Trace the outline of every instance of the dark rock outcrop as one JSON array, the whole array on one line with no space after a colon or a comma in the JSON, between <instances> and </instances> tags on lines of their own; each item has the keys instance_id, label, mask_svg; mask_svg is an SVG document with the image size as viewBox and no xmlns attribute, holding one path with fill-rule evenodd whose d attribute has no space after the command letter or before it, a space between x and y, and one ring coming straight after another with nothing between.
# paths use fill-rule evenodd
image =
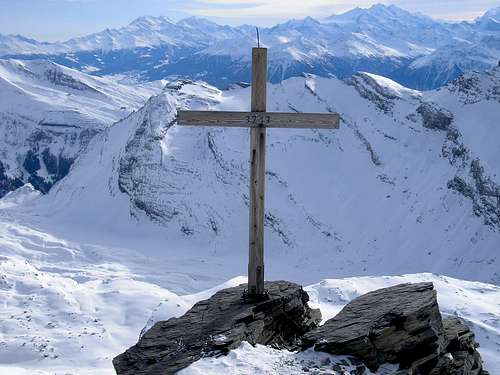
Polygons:
<instances>
[{"instance_id":1,"label":"dark rock outcrop","mask_svg":"<svg viewBox=\"0 0 500 375\"><path fill-rule=\"evenodd\" d=\"M0 161L0 199L4 196L9 192L15 190L20 187L24 184L22 180L18 177L12 177L8 176L7 172L1 160Z\"/></svg>"},{"instance_id":2,"label":"dark rock outcrop","mask_svg":"<svg viewBox=\"0 0 500 375\"><path fill-rule=\"evenodd\" d=\"M439 130L448 130L453 122L453 115L448 111L442 108L437 107L437 105L433 103L423 103L417 108L416 112L422 116L423 126L430 129Z\"/></svg>"},{"instance_id":3,"label":"dark rock outcrop","mask_svg":"<svg viewBox=\"0 0 500 375\"><path fill-rule=\"evenodd\" d=\"M432 282L431 283L404 284L371 292L352 301L335 317L319 327L306 334L303 339L304 348L314 346L315 350L337 355L351 355L360 359L370 370L375 371L384 363L399 364L400 369L396 374L415 375L456 375L486 375L480 355L476 350L478 346L470 329L457 318L442 320Z\"/></svg>"},{"instance_id":4,"label":"dark rock outcrop","mask_svg":"<svg viewBox=\"0 0 500 375\"><path fill-rule=\"evenodd\" d=\"M337 360L328 358L319 364L304 362L304 371L335 371L340 373L363 374L370 370L377 371L381 365L388 363L400 365L393 375L488 375L482 364L473 332L457 317L442 319L432 283L404 284L371 292L352 301L335 317L319 328L320 312L307 307L308 295L297 284L282 281L265 283L269 293L269 299L255 302L247 302L241 299L245 286L222 290L209 299L198 303L182 317L157 323L144 335L136 345L114 359L113 363L118 375L158 375L173 374L204 357L222 355L240 346L243 341L289 349L309 348L336 355L347 355Z\"/></svg>"},{"instance_id":5,"label":"dark rock outcrop","mask_svg":"<svg viewBox=\"0 0 500 375\"><path fill-rule=\"evenodd\" d=\"M37 190L46 194L55 184L67 175L77 156L83 152L89 143L100 131L99 129L83 129L71 124L48 124L43 121L35 123L31 118L8 114L0 113L0 125L7 129L7 135L0 143L0 198L29 182Z\"/></svg>"},{"instance_id":6,"label":"dark rock outcrop","mask_svg":"<svg viewBox=\"0 0 500 375\"><path fill-rule=\"evenodd\" d=\"M479 345L475 340L475 334L459 318L448 318L443 320L446 344L445 355L440 356L438 363L433 366L429 371L429 375L439 375L443 374L450 375L460 375L464 374L471 375L489 375L482 367L482 359L476 349Z\"/></svg>"},{"instance_id":7,"label":"dark rock outcrop","mask_svg":"<svg viewBox=\"0 0 500 375\"><path fill-rule=\"evenodd\" d=\"M482 360L480 355L476 349L479 346L475 340L474 333L459 319L454 317L443 320L444 332L444 336L446 345L443 354L436 359L431 360L424 358L412 364L410 368L398 371L395 375L419 375L423 374L430 375L490 375L482 366Z\"/></svg>"},{"instance_id":8,"label":"dark rock outcrop","mask_svg":"<svg viewBox=\"0 0 500 375\"><path fill-rule=\"evenodd\" d=\"M362 97L373 103L379 110L387 114L391 113L394 107L395 101L401 99L393 93L387 88L381 85L371 76L369 74L359 72L344 81L354 87L361 97Z\"/></svg>"},{"instance_id":9,"label":"dark rock outcrop","mask_svg":"<svg viewBox=\"0 0 500 375\"><path fill-rule=\"evenodd\" d=\"M349 303L338 315L321 326L305 335L304 339L305 347L314 345L316 350L339 355L352 355L360 359L373 371L377 370L380 365L386 363L396 363L409 364L418 359L435 354L437 356L444 344L443 327L435 292L432 283L421 283L417 284L406 284L375 291L362 296Z\"/></svg>"},{"instance_id":10,"label":"dark rock outcrop","mask_svg":"<svg viewBox=\"0 0 500 375\"><path fill-rule=\"evenodd\" d=\"M182 317L156 323L140 340L136 345L114 359L113 363L118 375L160 375L172 374L186 367L203 357L225 353L238 347L243 340L253 344L271 345L291 349L298 348L301 336L311 329L316 327L320 320L319 310L311 310L307 304L309 298L299 285L283 281L278 282L268 282L265 286L269 294L269 299L257 302L243 302L242 297L245 285L220 291L208 300L198 303Z\"/></svg>"},{"instance_id":11,"label":"dark rock outcrop","mask_svg":"<svg viewBox=\"0 0 500 375\"><path fill-rule=\"evenodd\" d=\"M447 187L472 200L473 206L473 211L475 215L484 219L484 224L496 229L500 229L500 185L496 183L485 173L484 168L481 164L479 159L474 159L470 164L470 168L467 176L462 177L456 176L448 182Z\"/></svg>"}]
</instances>

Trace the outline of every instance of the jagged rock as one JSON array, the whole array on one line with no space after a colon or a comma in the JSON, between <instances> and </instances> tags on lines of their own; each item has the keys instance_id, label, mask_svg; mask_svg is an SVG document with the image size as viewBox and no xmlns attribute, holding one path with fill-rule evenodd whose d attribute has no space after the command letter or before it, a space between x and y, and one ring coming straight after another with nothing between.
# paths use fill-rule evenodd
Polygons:
<instances>
[{"instance_id":1,"label":"jagged rock","mask_svg":"<svg viewBox=\"0 0 500 375\"><path fill-rule=\"evenodd\" d=\"M430 129L441 130L448 130L453 122L453 115L448 111L442 108L437 107L437 105L433 103L422 103L416 110L422 117L423 122L423 126Z\"/></svg>"},{"instance_id":2,"label":"jagged rock","mask_svg":"<svg viewBox=\"0 0 500 375\"><path fill-rule=\"evenodd\" d=\"M335 317L329 320L322 326L306 334L304 338L304 346L309 347L314 345L316 350L339 355L352 355L357 357L365 363L372 371L376 371L381 364L388 363L400 363L403 367L412 363L418 359L428 356L437 357L444 346L443 326L434 288L432 283L421 283L417 284L405 284L375 291L362 296L352 301Z\"/></svg>"},{"instance_id":3,"label":"jagged rock","mask_svg":"<svg viewBox=\"0 0 500 375\"><path fill-rule=\"evenodd\" d=\"M457 175L447 183L448 188L456 191L466 197L471 199L473 203L473 208L475 216L483 216L485 224L495 228L500 228L500 186L496 183L488 176L484 173L484 168L481 164L479 159L474 159L470 164L469 178L473 181L469 183Z\"/></svg>"},{"instance_id":4,"label":"jagged rock","mask_svg":"<svg viewBox=\"0 0 500 375\"><path fill-rule=\"evenodd\" d=\"M244 341L254 344L272 345L289 349L308 348L314 345L315 350L348 357L337 362L326 361L320 365L304 364L303 371L321 370L326 367L341 371L350 366L352 374L366 374L366 367L375 372L383 364L389 363L398 364L400 368L392 375L489 375L482 367L482 361L473 332L458 318L441 319L433 283L404 284L371 292L352 301L334 318L329 320L321 327L317 327L320 317L319 311L310 309L307 305L308 297L301 287L292 283L283 281L265 283L271 297L265 301L246 303L241 298L245 285L220 291L207 301L199 302L185 316L158 323L141 338L138 344L113 360L118 375L139 375L172 374L188 366L203 357L224 354L238 347Z\"/></svg>"},{"instance_id":5,"label":"jagged rock","mask_svg":"<svg viewBox=\"0 0 500 375\"><path fill-rule=\"evenodd\" d=\"M68 87L75 90L84 91L89 91L100 95L99 91L83 82L69 75L64 73L60 68L54 67L51 69L47 69L44 73L45 78L50 82L56 85Z\"/></svg>"},{"instance_id":6,"label":"jagged rock","mask_svg":"<svg viewBox=\"0 0 500 375\"><path fill-rule=\"evenodd\" d=\"M6 170L1 160L0 161L0 198L1 198L7 194L8 192L13 191L22 186L23 182L20 178L16 177L13 178L7 175Z\"/></svg>"},{"instance_id":7,"label":"jagged rock","mask_svg":"<svg viewBox=\"0 0 500 375\"><path fill-rule=\"evenodd\" d=\"M460 375L464 374L471 375L488 375L488 372L482 368L482 360L479 353L475 350L480 346L475 340L475 334L459 318L448 318L443 320L446 343L447 343L445 354L441 356L437 364L431 369L429 369L429 375L439 375L443 374L450 375Z\"/></svg>"},{"instance_id":8,"label":"jagged rock","mask_svg":"<svg viewBox=\"0 0 500 375\"><path fill-rule=\"evenodd\" d=\"M314 346L315 350L337 355L353 355L360 359L370 370L375 371L384 363L399 364L400 368L394 375L485 375L489 374L482 368L482 360L476 349L479 345L475 341L473 332L457 318L448 318L443 321L440 314L435 291L431 282L430 283L404 284L371 292L356 299L347 305L338 315L321 326L307 333L303 339L304 348Z\"/></svg>"},{"instance_id":9,"label":"jagged rock","mask_svg":"<svg viewBox=\"0 0 500 375\"><path fill-rule=\"evenodd\" d=\"M450 91L450 92L458 96L463 104L472 104L480 102L482 100L490 100L500 103L500 67L497 67L491 70L482 72L476 71L469 72L458 77L445 88Z\"/></svg>"},{"instance_id":10,"label":"jagged rock","mask_svg":"<svg viewBox=\"0 0 500 375\"><path fill-rule=\"evenodd\" d=\"M360 95L362 97L370 101L381 111L387 114L393 110L394 106L394 101L400 99L386 87L379 84L376 80L366 73L357 73L345 80L347 84L353 86Z\"/></svg>"},{"instance_id":11,"label":"jagged rock","mask_svg":"<svg viewBox=\"0 0 500 375\"><path fill-rule=\"evenodd\" d=\"M445 342L447 347L437 360L426 361L426 359L418 360L407 369L401 370L391 375L419 375L423 374L430 375L490 375L482 366L482 360L479 353L475 350L479 346L475 340L474 333L459 318L448 318L443 320Z\"/></svg>"},{"instance_id":12,"label":"jagged rock","mask_svg":"<svg viewBox=\"0 0 500 375\"><path fill-rule=\"evenodd\" d=\"M255 344L273 345L290 349L297 348L301 336L319 323L321 315L319 310L310 309L307 304L309 298L299 285L283 281L266 283L265 286L269 294L269 299L258 302L243 302L242 297L245 285L220 291L211 298L198 303L182 317L156 323L140 340L136 345L114 359L113 363L118 375L160 375L172 374L188 366L202 357L225 353L238 347L244 341Z\"/></svg>"}]
</instances>

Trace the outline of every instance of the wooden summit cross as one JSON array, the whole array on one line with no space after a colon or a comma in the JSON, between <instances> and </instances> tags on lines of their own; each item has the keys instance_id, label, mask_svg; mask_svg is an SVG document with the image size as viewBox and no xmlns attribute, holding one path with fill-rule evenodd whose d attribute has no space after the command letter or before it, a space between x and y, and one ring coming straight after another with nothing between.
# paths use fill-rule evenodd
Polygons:
<instances>
[{"instance_id":1,"label":"wooden summit cross","mask_svg":"<svg viewBox=\"0 0 500 375\"><path fill-rule=\"evenodd\" d=\"M177 124L185 126L208 126L241 127L250 128L251 136L251 148L250 159L251 163L250 184L249 258L248 271L248 298L260 298L265 295L264 284L264 225L265 211L264 207L266 132L266 128L304 128L339 129L339 114L310 114L266 112L267 90L267 48L252 48L252 83L251 112L184 111L178 111Z\"/></svg>"}]
</instances>

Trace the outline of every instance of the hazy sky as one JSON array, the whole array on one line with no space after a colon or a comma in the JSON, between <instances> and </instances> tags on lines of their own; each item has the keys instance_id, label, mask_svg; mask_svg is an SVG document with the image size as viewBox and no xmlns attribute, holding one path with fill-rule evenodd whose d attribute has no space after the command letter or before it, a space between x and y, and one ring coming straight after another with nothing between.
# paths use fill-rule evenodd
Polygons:
<instances>
[{"instance_id":1,"label":"hazy sky","mask_svg":"<svg viewBox=\"0 0 500 375\"><path fill-rule=\"evenodd\" d=\"M377 0L373 1L367 0L358 1L348 0L0 0L0 34L19 34L46 41L64 40L69 38L103 30L123 26L141 15L163 15L175 20L192 15L207 17L219 23L236 24L249 23L265 26L277 23L290 18L303 18L308 15L319 18L351 9L357 6L366 7L376 3L394 4L413 12L420 12L436 18L454 20L474 19L488 9L500 6L500 0L397 0L387 1Z\"/></svg>"}]
</instances>

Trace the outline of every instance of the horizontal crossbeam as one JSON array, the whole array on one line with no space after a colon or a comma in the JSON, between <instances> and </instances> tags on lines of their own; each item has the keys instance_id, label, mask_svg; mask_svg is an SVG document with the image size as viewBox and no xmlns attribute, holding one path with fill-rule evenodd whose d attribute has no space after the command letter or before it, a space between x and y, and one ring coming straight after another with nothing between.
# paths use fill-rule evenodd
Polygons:
<instances>
[{"instance_id":1,"label":"horizontal crossbeam","mask_svg":"<svg viewBox=\"0 0 500 375\"><path fill-rule=\"evenodd\" d=\"M333 113L323 114L325 113L289 113L267 112L232 112L210 111L178 111L177 124L183 126L215 126L256 128L260 127L269 128L299 128L332 129L338 129L340 125L340 118L339 114Z\"/></svg>"}]
</instances>

